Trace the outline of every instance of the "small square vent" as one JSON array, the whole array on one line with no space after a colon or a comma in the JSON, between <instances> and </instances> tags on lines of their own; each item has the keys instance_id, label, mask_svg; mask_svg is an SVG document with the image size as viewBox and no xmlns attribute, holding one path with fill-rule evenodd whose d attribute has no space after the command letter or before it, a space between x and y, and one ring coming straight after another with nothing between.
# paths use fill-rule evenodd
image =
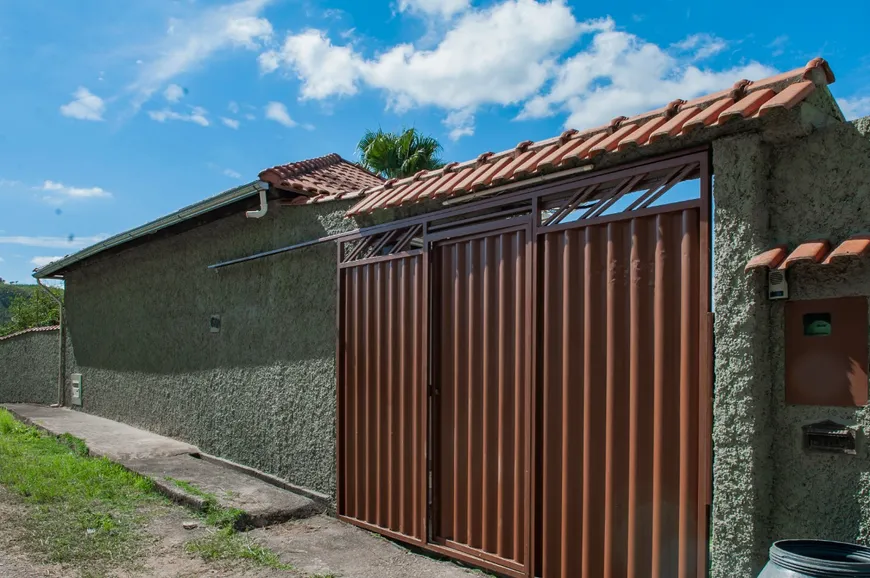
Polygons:
<instances>
[{"instance_id":1,"label":"small square vent","mask_svg":"<svg viewBox=\"0 0 870 578\"><path fill-rule=\"evenodd\" d=\"M212 315L210 318L209 327L211 333L219 333L221 329L221 315Z\"/></svg>"}]
</instances>

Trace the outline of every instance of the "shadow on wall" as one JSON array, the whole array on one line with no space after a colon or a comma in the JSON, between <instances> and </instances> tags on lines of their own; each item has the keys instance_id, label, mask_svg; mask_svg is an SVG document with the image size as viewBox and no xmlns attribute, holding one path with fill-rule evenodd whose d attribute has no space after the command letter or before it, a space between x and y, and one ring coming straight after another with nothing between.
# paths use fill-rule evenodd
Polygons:
<instances>
[{"instance_id":1,"label":"shadow on wall","mask_svg":"<svg viewBox=\"0 0 870 578\"><path fill-rule=\"evenodd\" d=\"M332 234L340 227L344 207L316 206L277 210L254 222L237 214L180 234L155 240L73 271L66 277L68 327L78 365L98 369L174 374L222 368L268 366L335 355L336 248L331 242L218 270L206 269L209 264Z\"/></svg>"}]
</instances>

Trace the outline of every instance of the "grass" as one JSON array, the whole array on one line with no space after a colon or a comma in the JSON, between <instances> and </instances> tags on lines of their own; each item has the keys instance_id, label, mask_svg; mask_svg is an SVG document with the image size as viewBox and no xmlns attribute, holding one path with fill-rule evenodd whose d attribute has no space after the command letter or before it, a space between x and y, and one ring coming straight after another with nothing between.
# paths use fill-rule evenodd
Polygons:
<instances>
[{"instance_id":1,"label":"grass","mask_svg":"<svg viewBox=\"0 0 870 578\"><path fill-rule=\"evenodd\" d=\"M73 565L89 578L103 576L115 568L132 567L142 551L143 525L157 508L168 503L155 489L151 480L133 473L106 459L90 457L85 442L68 434L55 437L19 422L8 412L0 407L0 482L33 507L20 523L27 549L42 554L51 562ZM202 499L205 506L203 514L206 523L213 527L209 534L185 545L186 551L198 554L206 560L247 560L258 565L278 569L292 569L279 561L278 555L236 532L246 516L242 510L220 507L216 497L185 481L167 478L185 491Z\"/></svg>"},{"instance_id":2,"label":"grass","mask_svg":"<svg viewBox=\"0 0 870 578\"><path fill-rule=\"evenodd\" d=\"M187 481L166 477L166 479L184 491L203 500L203 515L206 523L214 528L208 535L188 542L185 546L186 551L199 555L206 560L248 560L257 565L282 570L292 570L292 566L281 563L279 557L271 550L258 545L250 539L236 531L244 524L245 514L242 510L220 506L215 495L207 492Z\"/></svg>"},{"instance_id":3,"label":"grass","mask_svg":"<svg viewBox=\"0 0 870 578\"><path fill-rule=\"evenodd\" d=\"M7 411L0 409L0 482L32 506L30 514L20 521L28 550L38 552L52 562L75 565L88 575L98 576L108 568L130 565L141 552L141 526L147 517L148 508L165 502L154 490L151 481L105 459L90 458L84 441L69 435L54 437L20 423Z\"/></svg>"},{"instance_id":4,"label":"grass","mask_svg":"<svg viewBox=\"0 0 870 578\"><path fill-rule=\"evenodd\" d=\"M211 530L208 535L188 542L185 546L186 551L200 555L203 559L211 561L224 560L248 560L257 565L282 570L293 570L292 566L282 563L276 553L269 549L258 545L249 538L236 532L231 525Z\"/></svg>"},{"instance_id":5,"label":"grass","mask_svg":"<svg viewBox=\"0 0 870 578\"><path fill-rule=\"evenodd\" d=\"M169 481L187 493L200 498L203 502L203 513L207 524L221 528L229 526L238 529L243 529L245 518L245 512L239 509L231 508L223 508L219 504L216 496L201 489L189 482L169 477L164 478Z\"/></svg>"}]
</instances>

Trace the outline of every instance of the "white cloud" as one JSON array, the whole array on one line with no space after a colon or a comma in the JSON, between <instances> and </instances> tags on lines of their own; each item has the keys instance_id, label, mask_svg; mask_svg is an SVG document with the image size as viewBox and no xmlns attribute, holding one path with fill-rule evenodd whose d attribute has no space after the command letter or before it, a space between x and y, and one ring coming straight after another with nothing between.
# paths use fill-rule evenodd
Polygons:
<instances>
[{"instance_id":1,"label":"white cloud","mask_svg":"<svg viewBox=\"0 0 870 578\"><path fill-rule=\"evenodd\" d=\"M674 48L682 52L691 53L693 60L702 60L710 57L722 51L727 48L727 44L723 39L707 34L692 34L680 42L674 44Z\"/></svg>"},{"instance_id":2,"label":"white cloud","mask_svg":"<svg viewBox=\"0 0 870 578\"><path fill-rule=\"evenodd\" d=\"M249 121L252 121L256 120L256 116L255 115L250 113L246 113L244 116L245 119Z\"/></svg>"},{"instance_id":3,"label":"white cloud","mask_svg":"<svg viewBox=\"0 0 870 578\"><path fill-rule=\"evenodd\" d=\"M240 108L237 102L233 101L230 101L227 108L230 112L234 114L238 114Z\"/></svg>"},{"instance_id":4,"label":"white cloud","mask_svg":"<svg viewBox=\"0 0 870 578\"><path fill-rule=\"evenodd\" d=\"M465 109L463 110L453 111L449 112L443 122L449 129L449 138L455 142L464 136L470 136L474 134L474 109Z\"/></svg>"},{"instance_id":5,"label":"white cloud","mask_svg":"<svg viewBox=\"0 0 870 578\"><path fill-rule=\"evenodd\" d=\"M470 0L399 0L399 11L402 12L406 11L420 13L429 16L439 16L443 18L448 18L469 8L470 4Z\"/></svg>"},{"instance_id":6,"label":"white cloud","mask_svg":"<svg viewBox=\"0 0 870 578\"><path fill-rule=\"evenodd\" d=\"M837 100L842 112L847 120L852 120L870 115L870 96L862 96L864 97L845 98L841 98Z\"/></svg>"},{"instance_id":7,"label":"white cloud","mask_svg":"<svg viewBox=\"0 0 870 578\"><path fill-rule=\"evenodd\" d=\"M242 175L238 172L234 170L230 169L223 169L223 174L228 177L235 179L241 179Z\"/></svg>"},{"instance_id":8,"label":"white cloud","mask_svg":"<svg viewBox=\"0 0 870 578\"><path fill-rule=\"evenodd\" d=\"M757 79L773 74L773 69L754 62L719 72L699 68L687 61L631 34L616 30L612 22L610 26L596 34L589 47L566 60L558 69L556 79L547 93L530 99L525 105L518 118L522 119L552 116L558 112L569 113L564 126L581 129L595 126L621 115L628 116L663 105L676 98L686 99L725 88L741 78Z\"/></svg>"},{"instance_id":9,"label":"white cloud","mask_svg":"<svg viewBox=\"0 0 870 578\"><path fill-rule=\"evenodd\" d=\"M73 94L74 100L60 107L61 114L65 116L81 120L102 121L105 108L105 103L103 99L93 94L86 87L79 87Z\"/></svg>"},{"instance_id":10,"label":"white cloud","mask_svg":"<svg viewBox=\"0 0 870 578\"><path fill-rule=\"evenodd\" d=\"M107 238L106 234L87 237L76 237L72 236L66 237L44 236L0 236L0 244L8 244L44 248L52 248L72 250L80 249L97 243Z\"/></svg>"},{"instance_id":11,"label":"white cloud","mask_svg":"<svg viewBox=\"0 0 870 578\"><path fill-rule=\"evenodd\" d=\"M401 112L414 107L433 106L444 109L450 116L445 122L453 139L472 133L474 113L479 106L487 104L508 105L522 102L538 93L555 72L558 56L585 34L599 30L608 25L607 21L595 20L579 23L563 0L540 2L533 0L506 0L484 9L471 9L461 14L432 49L421 49L412 44L397 45L370 59L365 58L350 46L335 46L323 31L311 30L288 36L280 50L263 58L270 66L274 63L294 71L302 82L301 99L323 99L331 96L356 94L361 84L385 91L389 107Z\"/></svg>"},{"instance_id":12,"label":"white cloud","mask_svg":"<svg viewBox=\"0 0 870 578\"><path fill-rule=\"evenodd\" d=\"M260 17L260 13L271 0L242 0L231 4L205 9L193 18L185 20L171 20L164 40L152 49L159 56L138 67L138 77L128 88L134 93L133 104L137 109L158 90L176 77L196 67L215 53L222 50L236 48L255 50L271 37L273 31L270 23L267 19Z\"/></svg>"},{"instance_id":13,"label":"white cloud","mask_svg":"<svg viewBox=\"0 0 870 578\"><path fill-rule=\"evenodd\" d=\"M297 123L290 116L285 105L278 102L269 102L266 108L265 117L270 120L272 120L288 128L297 126Z\"/></svg>"},{"instance_id":14,"label":"white cloud","mask_svg":"<svg viewBox=\"0 0 870 578\"><path fill-rule=\"evenodd\" d=\"M300 78L300 99L318 99L354 95L365 86L385 93L387 106L400 113L411 108L434 107L445 112L444 124L452 140L473 133L475 113L483 106L522 106L518 119L537 118L559 114L568 116L567 125L583 128L664 105L675 98L688 98L729 87L739 78L757 79L773 73L773 69L750 60L723 70L698 64L727 48L727 42L710 34L692 34L672 46L659 46L619 29L611 18L578 21L565 0L500 0L484 8L467 7L456 11L452 20L435 31L444 31L433 45L430 29L414 43L397 44L368 57L352 43L338 44L323 31L310 29L288 36L279 48L260 54L261 71L288 70ZM404 0L403 9L421 11L423 6L442 6L433 0Z\"/></svg>"},{"instance_id":15,"label":"white cloud","mask_svg":"<svg viewBox=\"0 0 870 578\"><path fill-rule=\"evenodd\" d=\"M354 95L357 91L357 83L364 61L350 47L333 45L323 32L311 29L296 35L288 35L280 51L271 51L261 54L259 60L261 71L266 74L273 71L284 65L294 70L303 84L301 94L302 99L321 99L336 95Z\"/></svg>"},{"instance_id":16,"label":"white cloud","mask_svg":"<svg viewBox=\"0 0 870 578\"><path fill-rule=\"evenodd\" d=\"M53 262L57 261L63 258L62 256L35 256L29 262L38 268L42 268Z\"/></svg>"},{"instance_id":17,"label":"white cloud","mask_svg":"<svg viewBox=\"0 0 870 578\"><path fill-rule=\"evenodd\" d=\"M0 258L0 263L6 262L5 261L5 259L1 257Z\"/></svg>"},{"instance_id":18,"label":"white cloud","mask_svg":"<svg viewBox=\"0 0 870 578\"><path fill-rule=\"evenodd\" d=\"M179 101L186 95L186 90L180 86L176 84L171 84L164 90L164 97L170 102L174 103Z\"/></svg>"},{"instance_id":19,"label":"white cloud","mask_svg":"<svg viewBox=\"0 0 870 578\"><path fill-rule=\"evenodd\" d=\"M234 130L239 128L240 124L238 120L230 118L225 117L221 117L221 122L226 126Z\"/></svg>"},{"instance_id":20,"label":"white cloud","mask_svg":"<svg viewBox=\"0 0 870 578\"><path fill-rule=\"evenodd\" d=\"M266 74L272 73L280 67L281 63L281 55L278 51L270 50L269 51L262 53L258 56L258 61L261 73Z\"/></svg>"},{"instance_id":21,"label":"white cloud","mask_svg":"<svg viewBox=\"0 0 870 578\"><path fill-rule=\"evenodd\" d=\"M0 188L10 187L9 188L21 186L22 185L21 181L15 180L11 180L3 178L0 178Z\"/></svg>"},{"instance_id":22,"label":"white cloud","mask_svg":"<svg viewBox=\"0 0 870 578\"><path fill-rule=\"evenodd\" d=\"M49 180L45 180L43 184L37 189L48 192L52 196L56 198L108 198L113 197L111 193L99 187L95 187L85 188L68 186L61 183Z\"/></svg>"},{"instance_id":23,"label":"white cloud","mask_svg":"<svg viewBox=\"0 0 870 578\"><path fill-rule=\"evenodd\" d=\"M186 122L191 122L199 125L205 127L209 126L209 121L206 116L207 112L203 107L193 106L188 114L181 113L168 109L149 111L148 114L152 120L163 123L169 120L176 120Z\"/></svg>"}]
</instances>

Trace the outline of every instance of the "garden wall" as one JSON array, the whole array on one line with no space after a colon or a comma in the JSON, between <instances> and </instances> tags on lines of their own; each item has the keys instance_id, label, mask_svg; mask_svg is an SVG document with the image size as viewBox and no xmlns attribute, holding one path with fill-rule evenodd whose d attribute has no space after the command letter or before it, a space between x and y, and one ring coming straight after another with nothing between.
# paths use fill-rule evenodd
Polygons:
<instances>
[{"instance_id":1,"label":"garden wall","mask_svg":"<svg viewBox=\"0 0 870 578\"><path fill-rule=\"evenodd\" d=\"M58 402L59 343L58 326L29 329L0 338L0 403L27 403L50 404Z\"/></svg>"}]
</instances>

